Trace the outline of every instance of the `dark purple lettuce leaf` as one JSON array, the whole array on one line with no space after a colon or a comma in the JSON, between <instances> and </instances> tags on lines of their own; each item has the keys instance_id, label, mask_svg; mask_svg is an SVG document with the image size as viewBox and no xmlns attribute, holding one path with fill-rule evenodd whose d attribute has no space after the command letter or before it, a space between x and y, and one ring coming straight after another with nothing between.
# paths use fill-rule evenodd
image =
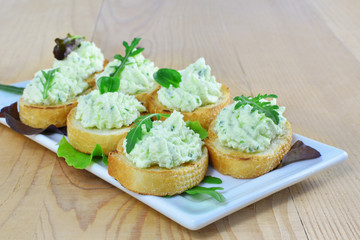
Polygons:
<instances>
[{"instance_id":1,"label":"dark purple lettuce leaf","mask_svg":"<svg viewBox=\"0 0 360 240\"><path fill-rule=\"evenodd\" d=\"M317 158L321 156L321 154L315 149L309 146L305 145L302 141L298 140L293 145L289 151L283 158L281 163L281 167L286 165L297 161L306 160Z\"/></svg>"},{"instance_id":2,"label":"dark purple lettuce leaf","mask_svg":"<svg viewBox=\"0 0 360 240\"><path fill-rule=\"evenodd\" d=\"M13 130L21 134L26 135L41 134L39 133L46 134L58 133L62 134L67 135L67 132L66 127L58 128L54 125L51 125L44 129L34 128L27 125L26 125L20 121L19 114L17 108L17 102L14 103L1 109L0 114L0 118L5 118L6 122L12 130Z\"/></svg>"},{"instance_id":3,"label":"dark purple lettuce leaf","mask_svg":"<svg viewBox=\"0 0 360 240\"><path fill-rule=\"evenodd\" d=\"M55 40L56 44L53 51L54 57L59 60L63 60L67 56L74 50L79 47L84 38L84 37L76 35L74 36L67 34L67 35L64 39L56 38Z\"/></svg>"}]
</instances>

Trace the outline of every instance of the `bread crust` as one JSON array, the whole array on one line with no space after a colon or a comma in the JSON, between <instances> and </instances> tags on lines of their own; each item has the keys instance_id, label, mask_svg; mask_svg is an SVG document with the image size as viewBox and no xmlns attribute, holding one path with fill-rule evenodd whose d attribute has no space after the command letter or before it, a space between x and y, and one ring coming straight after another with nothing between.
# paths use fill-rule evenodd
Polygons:
<instances>
[{"instance_id":1,"label":"bread crust","mask_svg":"<svg viewBox=\"0 0 360 240\"><path fill-rule=\"evenodd\" d=\"M208 138L204 140L209 152L210 164L218 171L224 175L229 175L235 178L239 178L243 179L248 178L255 178L268 172L275 168L280 162L284 155L288 152L291 147L292 137L292 133L291 124L287 121L285 125L285 131L283 135L274 139L267 150L259 153L248 153L240 152L231 148L221 145L213 128L216 121L214 120L211 124L208 131Z\"/></svg>"},{"instance_id":2,"label":"bread crust","mask_svg":"<svg viewBox=\"0 0 360 240\"><path fill-rule=\"evenodd\" d=\"M86 128L82 127L80 121L75 119L77 109L75 106L70 112L67 117L67 132L69 141L72 146L77 150L84 153L91 154L96 144L100 145L105 155L108 155L111 151L115 150L120 139L124 137L130 129L130 127L125 127L118 129L106 129L102 130L94 128Z\"/></svg>"},{"instance_id":3,"label":"bread crust","mask_svg":"<svg viewBox=\"0 0 360 240\"><path fill-rule=\"evenodd\" d=\"M181 111L184 117L184 121L199 121L203 128L208 129L210 124L216 117L221 110L228 105L229 105L231 100L230 95L230 90L224 85L222 85L221 90L222 94L217 103L208 105L201 107L197 108L191 112L185 112ZM158 95L157 93L160 87L154 91L149 97L149 104L148 109L150 113L154 113L171 114L173 110L163 105L158 99Z\"/></svg>"},{"instance_id":4,"label":"bread crust","mask_svg":"<svg viewBox=\"0 0 360 240\"><path fill-rule=\"evenodd\" d=\"M199 184L205 176L208 164L208 153L207 148L203 145L201 158L196 161L183 164L181 166L171 169L161 168L157 166L153 166L149 168L143 169L138 168L129 161L124 153L122 145L125 137L123 137L119 142L117 149L109 154L108 163L108 173L112 176L123 186L129 190L138 193L148 195L166 196L169 195L179 194L190 188L191 188Z\"/></svg>"},{"instance_id":5,"label":"bread crust","mask_svg":"<svg viewBox=\"0 0 360 240\"><path fill-rule=\"evenodd\" d=\"M155 84L154 88L148 91L139 93L135 95L134 95L137 100L142 103L144 107L148 110L150 98L151 94L153 94L153 92L158 90L159 89L159 85L157 84Z\"/></svg>"},{"instance_id":6,"label":"bread crust","mask_svg":"<svg viewBox=\"0 0 360 240\"><path fill-rule=\"evenodd\" d=\"M72 109L77 106L77 96L68 102L56 105L43 105L33 104L29 103L21 97L19 103L19 115L21 122L31 127L44 129L45 128L52 124L58 127L62 127L66 126L67 116ZM84 80L89 84L89 88L83 93L81 95L87 94L95 88L95 74L98 74L99 72L92 74L88 79ZM107 64L108 60L104 60L104 68Z\"/></svg>"},{"instance_id":7,"label":"bread crust","mask_svg":"<svg viewBox=\"0 0 360 240\"><path fill-rule=\"evenodd\" d=\"M31 127L44 129L45 128L52 124L57 127L61 127L66 126L66 118L68 114L77 104L77 100L73 98L73 100L63 104L50 106L38 105L31 104L26 101L21 97L19 103L19 115L21 122Z\"/></svg>"}]
</instances>

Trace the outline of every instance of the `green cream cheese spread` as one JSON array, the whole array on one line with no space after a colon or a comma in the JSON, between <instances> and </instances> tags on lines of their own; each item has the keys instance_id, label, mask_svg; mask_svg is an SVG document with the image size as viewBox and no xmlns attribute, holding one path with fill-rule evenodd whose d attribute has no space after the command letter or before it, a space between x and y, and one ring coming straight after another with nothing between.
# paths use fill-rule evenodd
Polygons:
<instances>
[{"instance_id":1,"label":"green cream cheese spread","mask_svg":"<svg viewBox=\"0 0 360 240\"><path fill-rule=\"evenodd\" d=\"M125 67L120 76L120 87L119 91L127 94L134 95L139 93L151 91L155 86L156 82L154 81L153 74L159 69L153 65L155 64L146 58L140 53L133 57L129 57ZM104 76L108 76L115 71L114 67L120 65L122 61L115 59L108 64L102 73L96 75L96 80Z\"/></svg>"},{"instance_id":2,"label":"green cream cheese spread","mask_svg":"<svg viewBox=\"0 0 360 240\"><path fill-rule=\"evenodd\" d=\"M147 168L154 165L168 169L176 167L190 161L194 161L200 158L202 154L202 149L203 143L200 138L199 135L189 128L188 128L183 120L183 115L176 111L174 111L169 118L164 121L154 121L153 126L148 133L143 124L143 136L141 140L137 142L134 148L129 155L124 149L124 152L129 160L138 168ZM126 139L123 144L125 150L126 148Z\"/></svg>"},{"instance_id":3,"label":"green cream cheese spread","mask_svg":"<svg viewBox=\"0 0 360 240\"><path fill-rule=\"evenodd\" d=\"M92 74L103 69L104 56L99 48L94 45L96 44L89 42L82 42L80 47L73 51L63 60L55 60L53 68L58 68L53 81L53 86L48 89L48 97L44 100L42 93L44 89L43 85L41 81L45 82L45 79L41 71L38 71L26 87L23 94L23 99L32 104L51 105L55 105L67 102L83 92L88 88L88 84L84 80L88 78ZM52 69L44 70L46 72Z\"/></svg>"},{"instance_id":4,"label":"green cream cheese spread","mask_svg":"<svg viewBox=\"0 0 360 240\"><path fill-rule=\"evenodd\" d=\"M215 77L211 75L211 70L210 66L206 65L204 58L200 58L194 63L188 66L186 69L179 71L181 75L182 79L178 88L174 88L172 85L167 89L162 86L158 92L158 98L161 103L167 107L174 110L190 112L194 110L199 107L211 104L216 103L221 95L221 84L216 81Z\"/></svg>"},{"instance_id":5,"label":"green cream cheese spread","mask_svg":"<svg viewBox=\"0 0 360 240\"><path fill-rule=\"evenodd\" d=\"M76 119L80 121L81 125L86 128L108 129L119 128L123 126L129 126L136 118L140 116L140 112L142 112L146 110L144 106L133 96L128 95L118 92L109 92L102 94L97 90L95 90L90 93L84 96L80 96L78 100L78 104L77 108Z\"/></svg>"},{"instance_id":6,"label":"green cream cheese spread","mask_svg":"<svg viewBox=\"0 0 360 240\"><path fill-rule=\"evenodd\" d=\"M242 152L253 153L260 152L266 150L274 138L283 134L286 118L282 115L286 107L279 107L278 111L279 115L279 124L277 125L263 113L259 113L258 111L251 112L252 107L247 104L235 110L236 101L222 110L217 117L214 127L214 130L218 136L219 141L222 145ZM274 98L271 102L272 106L276 104L276 101Z\"/></svg>"}]
</instances>

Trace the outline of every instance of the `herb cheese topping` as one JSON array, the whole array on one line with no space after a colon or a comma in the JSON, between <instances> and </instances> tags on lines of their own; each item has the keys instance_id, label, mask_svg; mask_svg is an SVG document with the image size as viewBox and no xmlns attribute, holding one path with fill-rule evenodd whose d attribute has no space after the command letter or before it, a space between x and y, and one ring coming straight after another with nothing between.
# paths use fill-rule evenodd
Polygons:
<instances>
[{"instance_id":1,"label":"herb cheese topping","mask_svg":"<svg viewBox=\"0 0 360 240\"><path fill-rule=\"evenodd\" d=\"M164 121L154 121L153 126L148 133L145 125L142 125L142 139L136 143L135 147L130 153L126 153L126 140L123 141L124 152L129 160L138 168L147 168L154 165L170 169L190 161L195 161L201 157L203 143L200 138L199 135L189 128L188 128L183 120L183 115L176 111L175 111Z\"/></svg>"},{"instance_id":2,"label":"herb cheese topping","mask_svg":"<svg viewBox=\"0 0 360 240\"><path fill-rule=\"evenodd\" d=\"M73 51L63 60L55 60L53 67L53 69L48 69L43 71L46 73L52 70L57 69L54 76L53 83L51 88L45 89L42 83L46 81L44 74L40 71L36 73L34 77L26 87L23 94L23 99L31 104L54 105L64 103L72 99L83 92L88 88L88 84L84 80L88 78L92 74L103 69L104 56L99 48L93 43L83 41L80 47ZM47 93L47 97L44 100L43 93L46 89Z\"/></svg>"},{"instance_id":3,"label":"herb cheese topping","mask_svg":"<svg viewBox=\"0 0 360 240\"><path fill-rule=\"evenodd\" d=\"M99 90L95 90L90 93L84 96L80 96L78 100L78 104L77 108L76 119L80 121L82 126L86 128L108 129L119 128L123 126L129 126L136 118L140 116L140 112L144 112L146 110L144 106L133 96L128 95L118 92L109 92L102 94L100 94Z\"/></svg>"},{"instance_id":4,"label":"herb cheese topping","mask_svg":"<svg viewBox=\"0 0 360 240\"><path fill-rule=\"evenodd\" d=\"M77 72L77 77L83 80L88 78L94 73L102 70L104 62L104 57L100 49L92 42L82 41L80 47L71 52L64 60L55 60L54 64L54 68L66 66L73 68Z\"/></svg>"},{"instance_id":5,"label":"herb cheese topping","mask_svg":"<svg viewBox=\"0 0 360 240\"><path fill-rule=\"evenodd\" d=\"M211 70L210 66L206 65L204 58L200 58L194 63L188 66L186 69L179 71L181 75L182 80L178 88L171 85L168 89L162 86L158 92L158 98L161 103L167 107L174 110L191 112L192 111L199 107L211 104L216 103L221 95L221 84L217 82L214 76L211 76Z\"/></svg>"},{"instance_id":6,"label":"herb cheese topping","mask_svg":"<svg viewBox=\"0 0 360 240\"><path fill-rule=\"evenodd\" d=\"M265 116L265 113L259 113L259 111L254 111L249 104L244 105L236 109L237 101L222 110L217 117L214 127L214 130L218 136L220 143L224 146L243 152L251 153L260 152L266 150L271 143L277 136L282 135L286 120L283 114L285 107L280 107L276 110L279 114L279 124L275 124L273 120ZM270 101L271 105L276 105L276 99Z\"/></svg>"},{"instance_id":7,"label":"herb cheese topping","mask_svg":"<svg viewBox=\"0 0 360 240\"><path fill-rule=\"evenodd\" d=\"M120 76L120 87L119 91L128 94L133 95L144 92L148 92L154 88L156 83L152 75L159 69L153 65L155 64L148 59L147 59L140 53L136 55L128 58L126 65ZM96 80L104 76L108 76L114 72L114 67L119 66L121 61L117 59L113 59L106 67L102 73L96 75Z\"/></svg>"}]
</instances>

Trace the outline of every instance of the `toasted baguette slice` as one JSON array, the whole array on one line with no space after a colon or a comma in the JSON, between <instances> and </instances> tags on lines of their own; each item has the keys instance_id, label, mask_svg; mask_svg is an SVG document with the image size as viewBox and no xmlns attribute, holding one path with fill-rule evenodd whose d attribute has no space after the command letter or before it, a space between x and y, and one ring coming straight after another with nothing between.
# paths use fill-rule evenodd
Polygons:
<instances>
[{"instance_id":1,"label":"toasted baguette slice","mask_svg":"<svg viewBox=\"0 0 360 240\"><path fill-rule=\"evenodd\" d=\"M146 109L147 111L149 108L149 103L151 94L152 94L159 89L159 84L155 84L155 86L151 89L145 92L142 92L134 95L137 100L142 103L142 104Z\"/></svg>"},{"instance_id":2,"label":"toasted baguette slice","mask_svg":"<svg viewBox=\"0 0 360 240\"><path fill-rule=\"evenodd\" d=\"M215 119L211 124L208 131L208 137L205 142L209 152L210 163L216 170L225 175L230 175L235 178L255 178L268 172L275 168L280 162L284 155L288 152L291 147L292 137L292 132L291 125L288 121L286 122L284 135L278 137L274 139L269 147L266 151L258 153L248 153L240 152L231 148L221 145L216 134L213 129L215 123Z\"/></svg>"},{"instance_id":3,"label":"toasted baguette slice","mask_svg":"<svg viewBox=\"0 0 360 240\"><path fill-rule=\"evenodd\" d=\"M208 152L206 147L204 146L202 150L202 157L196 161L186 163L178 167L171 169L161 168L157 166L153 166L149 168L143 169L138 168L129 161L123 151L122 143L125 137L119 141L117 150L110 153L109 156L108 173L112 176L123 186L129 190L141 194L162 196L179 194L190 188L191 188L199 184L205 176L208 164Z\"/></svg>"},{"instance_id":4,"label":"toasted baguette slice","mask_svg":"<svg viewBox=\"0 0 360 240\"><path fill-rule=\"evenodd\" d=\"M73 100L63 104L50 106L38 105L31 104L26 101L22 98L20 98L19 105L19 114L21 122L31 127L44 129L45 128L52 124L58 127L62 127L66 125L66 118L71 109L77 105L77 100L73 98Z\"/></svg>"},{"instance_id":5,"label":"toasted baguette slice","mask_svg":"<svg viewBox=\"0 0 360 240\"><path fill-rule=\"evenodd\" d=\"M197 108L192 112L186 112L180 111L184 116L184 121L199 121L203 128L208 129L211 122L215 119L218 114L225 106L229 105L231 100L230 97L230 92L228 88L224 85L222 85L221 90L222 95L216 103ZM148 109L150 113L156 113L169 114L173 112L173 110L166 107L158 100L158 96L157 91L161 88L158 88L151 94L148 101L149 103Z\"/></svg>"},{"instance_id":6,"label":"toasted baguette slice","mask_svg":"<svg viewBox=\"0 0 360 240\"><path fill-rule=\"evenodd\" d=\"M108 155L111 151L115 150L120 139L125 136L130 129L130 127L125 127L118 129L101 130L94 128L86 128L82 127L80 121L75 119L76 113L77 108L75 106L70 112L67 117L67 132L69 141L72 146L77 150L84 153L91 154L96 144L100 145L105 155Z\"/></svg>"},{"instance_id":7,"label":"toasted baguette slice","mask_svg":"<svg viewBox=\"0 0 360 240\"><path fill-rule=\"evenodd\" d=\"M77 97L67 102L56 105L43 105L31 104L22 98L20 98L19 105L19 114L21 122L25 124L34 128L45 128L52 124L57 127L61 127L66 126L66 118L72 108L73 109L77 104ZM95 80L94 76L98 73L94 73L85 81L89 84L89 88L83 93L81 95L87 94L95 88ZM104 60L104 68L107 64L108 60Z\"/></svg>"},{"instance_id":8,"label":"toasted baguette slice","mask_svg":"<svg viewBox=\"0 0 360 240\"><path fill-rule=\"evenodd\" d=\"M155 84L154 88L149 90L149 91L139 93L135 95L134 95L137 100L142 103L144 107L148 110L149 105L150 97L153 93L153 92L158 90L159 89L159 85L157 84Z\"/></svg>"}]
</instances>

